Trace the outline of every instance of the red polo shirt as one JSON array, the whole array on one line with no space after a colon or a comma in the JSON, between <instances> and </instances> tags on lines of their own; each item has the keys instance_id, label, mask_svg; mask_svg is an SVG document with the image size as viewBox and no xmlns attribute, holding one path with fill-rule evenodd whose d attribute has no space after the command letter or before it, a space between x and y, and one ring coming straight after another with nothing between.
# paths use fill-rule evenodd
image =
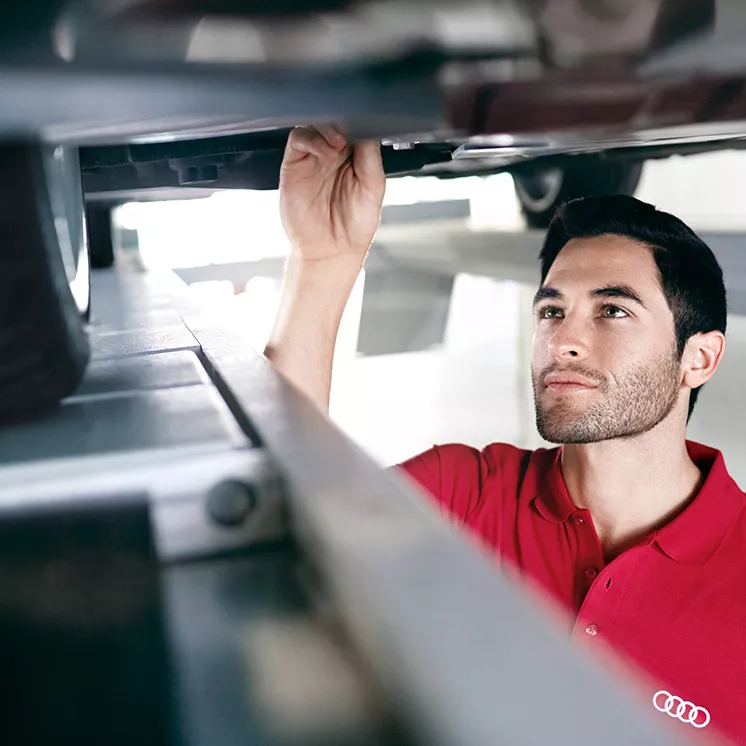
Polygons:
<instances>
[{"instance_id":1,"label":"red polo shirt","mask_svg":"<svg viewBox=\"0 0 746 746\"><path fill-rule=\"evenodd\" d=\"M403 464L402 468L436 498L444 511L493 548L497 559L506 559L526 577L536 582L571 613L571 635L595 646L606 643L644 670L649 705L690 736L720 733L738 744L746 744L746 498L727 472L721 452L688 442L689 453L706 478L698 494L677 517L607 564L589 511L573 505L561 472L560 449L528 451L497 443L481 451L462 445L437 446Z\"/></svg>"}]
</instances>

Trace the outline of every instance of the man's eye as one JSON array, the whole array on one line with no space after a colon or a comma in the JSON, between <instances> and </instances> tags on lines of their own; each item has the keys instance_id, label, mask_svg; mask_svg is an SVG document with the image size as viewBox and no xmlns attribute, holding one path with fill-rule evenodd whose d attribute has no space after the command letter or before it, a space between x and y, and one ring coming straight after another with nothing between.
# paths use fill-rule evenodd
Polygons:
<instances>
[{"instance_id":1,"label":"man's eye","mask_svg":"<svg viewBox=\"0 0 746 746\"><path fill-rule=\"evenodd\" d=\"M628 314L624 310L616 306L612 305L606 305L602 310L602 315L606 318L625 318Z\"/></svg>"},{"instance_id":2,"label":"man's eye","mask_svg":"<svg viewBox=\"0 0 746 746\"><path fill-rule=\"evenodd\" d=\"M538 315L540 319L547 319L562 318L562 311L557 307L547 306L542 308L538 310Z\"/></svg>"}]
</instances>

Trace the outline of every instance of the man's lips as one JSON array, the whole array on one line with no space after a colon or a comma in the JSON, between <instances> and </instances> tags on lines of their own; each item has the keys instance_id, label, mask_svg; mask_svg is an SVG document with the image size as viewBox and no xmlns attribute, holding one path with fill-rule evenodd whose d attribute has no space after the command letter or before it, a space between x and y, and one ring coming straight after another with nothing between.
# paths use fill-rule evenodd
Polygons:
<instances>
[{"instance_id":1,"label":"man's lips","mask_svg":"<svg viewBox=\"0 0 746 746\"><path fill-rule=\"evenodd\" d=\"M560 391L587 390L598 388L598 384L577 374L571 373L554 372L545 376L544 381L544 387L549 390Z\"/></svg>"}]
</instances>

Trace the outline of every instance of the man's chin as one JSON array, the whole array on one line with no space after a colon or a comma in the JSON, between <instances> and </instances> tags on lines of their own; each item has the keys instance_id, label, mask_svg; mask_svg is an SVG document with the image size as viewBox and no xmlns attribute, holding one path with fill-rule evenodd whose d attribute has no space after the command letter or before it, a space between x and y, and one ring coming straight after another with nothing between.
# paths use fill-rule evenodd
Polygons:
<instances>
[{"instance_id":1,"label":"man's chin","mask_svg":"<svg viewBox=\"0 0 746 746\"><path fill-rule=\"evenodd\" d=\"M559 412L560 407L553 407L547 410L537 410L536 426L541 437L548 442L558 444L585 444L597 442L604 438L600 438L583 410L562 406Z\"/></svg>"},{"instance_id":2,"label":"man's chin","mask_svg":"<svg viewBox=\"0 0 746 746\"><path fill-rule=\"evenodd\" d=\"M539 433L543 440L553 444L562 445L586 445L601 442L602 439L597 438L588 433L582 433L574 431L546 430L539 428Z\"/></svg>"},{"instance_id":3,"label":"man's chin","mask_svg":"<svg viewBox=\"0 0 746 746\"><path fill-rule=\"evenodd\" d=\"M537 417L541 417L546 423L552 423L560 428L576 425L588 418L591 408L587 402L583 402L573 397L562 398L547 401L546 399L539 404L536 408Z\"/></svg>"}]
</instances>

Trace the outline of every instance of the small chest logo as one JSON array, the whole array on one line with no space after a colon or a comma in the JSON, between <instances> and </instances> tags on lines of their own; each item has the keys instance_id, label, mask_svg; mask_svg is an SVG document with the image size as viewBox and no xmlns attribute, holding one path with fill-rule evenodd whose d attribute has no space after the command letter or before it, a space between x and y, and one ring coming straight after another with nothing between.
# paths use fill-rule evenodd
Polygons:
<instances>
[{"instance_id":1,"label":"small chest logo","mask_svg":"<svg viewBox=\"0 0 746 746\"><path fill-rule=\"evenodd\" d=\"M703 728L709 724L711 718L708 710L703 707L698 707L694 703L687 701L664 690L659 690L653 697L653 702L654 706L658 711L663 712L672 717L689 724L697 728Z\"/></svg>"}]
</instances>

